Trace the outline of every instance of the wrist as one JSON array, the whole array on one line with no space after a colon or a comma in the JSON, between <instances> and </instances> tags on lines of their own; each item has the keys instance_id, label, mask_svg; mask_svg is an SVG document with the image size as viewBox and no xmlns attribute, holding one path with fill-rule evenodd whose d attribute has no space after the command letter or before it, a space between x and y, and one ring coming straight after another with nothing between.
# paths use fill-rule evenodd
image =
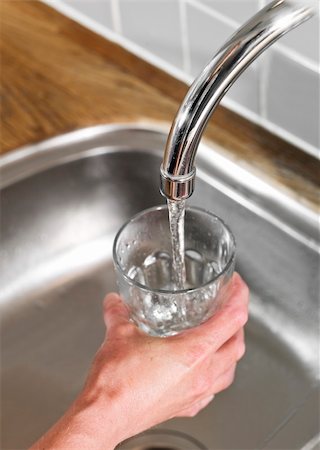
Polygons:
<instances>
[{"instance_id":1,"label":"wrist","mask_svg":"<svg viewBox=\"0 0 320 450\"><path fill-rule=\"evenodd\" d=\"M66 449L71 450L79 450L77 449L89 450L93 449L98 450L113 450L122 440L120 434L117 429L118 428L114 418L112 407L109 408L100 406L98 401L94 401L89 397L88 399L88 393L81 393L64 415L54 426L31 447L30 450L62 450Z\"/></svg>"},{"instance_id":2,"label":"wrist","mask_svg":"<svg viewBox=\"0 0 320 450\"><path fill-rule=\"evenodd\" d=\"M83 434L89 442L92 441L92 446L87 448L98 448L97 443L101 444L101 449L106 450L112 450L123 440L120 419L117 410L116 400L110 399L106 399L104 394L93 396L91 391L84 391L79 396L74 403L71 409L72 411L73 420L77 428L81 429Z\"/></svg>"}]
</instances>

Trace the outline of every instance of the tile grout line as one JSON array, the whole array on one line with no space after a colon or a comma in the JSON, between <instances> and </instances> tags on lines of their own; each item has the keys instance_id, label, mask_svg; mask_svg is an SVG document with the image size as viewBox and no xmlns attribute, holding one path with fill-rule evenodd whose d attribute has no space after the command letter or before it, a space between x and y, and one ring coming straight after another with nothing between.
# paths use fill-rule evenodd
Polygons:
<instances>
[{"instance_id":1,"label":"tile grout line","mask_svg":"<svg viewBox=\"0 0 320 450\"><path fill-rule=\"evenodd\" d=\"M121 14L120 9L119 0L111 0L111 11L113 27L115 32L121 35L122 35L122 31Z\"/></svg>"},{"instance_id":2,"label":"tile grout line","mask_svg":"<svg viewBox=\"0 0 320 450\"><path fill-rule=\"evenodd\" d=\"M313 61L311 58L307 57L293 49L288 46L284 45L280 39L274 46L274 50L276 50L284 56L289 58L305 68L313 71L320 74L320 69L319 62ZM269 3L267 0L259 0L261 8L265 6ZM291 33L290 32L285 34ZM320 59L320 53L319 56Z\"/></svg>"},{"instance_id":3,"label":"tile grout line","mask_svg":"<svg viewBox=\"0 0 320 450\"><path fill-rule=\"evenodd\" d=\"M318 63L302 55L296 51L290 48L285 46L284 46L281 42L276 44L275 49L284 56L288 58L307 69L319 74L320 74L320 70L319 61Z\"/></svg>"},{"instance_id":4,"label":"tile grout line","mask_svg":"<svg viewBox=\"0 0 320 450\"><path fill-rule=\"evenodd\" d=\"M201 3L199 3L195 0L186 0L187 3L200 11L201 11L222 22L226 25L227 25L235 29L239 27L242 24L238 22L221 13L220 13L213 9Z\"/></svg>"},{"instance_id":5,"label":"tile grout line","mask_svg":"<svg viewBox=\"0 0 320 450\"><path fill-rule=\"evenodd\" d=\"M293 60L297 63L301 65L305 68L313 71L320 74L320 70L319 61L318 63L309 58L302 55L298 52L284 45L280 41L275 44L275 48L283 55ZM203 4L198 2L197 0L185 0L188 4L192 6L198 10L203 12L220 21L224 24L234 28L235 30L241 26L242 23L228 17L222 13L218 12ZM264 0L258 0L259 4L259 9L261 9L267 5L268 1Z\"/></svg>"},{"instance_id":6,"label":"tile grout line","mask_svg":"<svg viewBox=\"0 0 320 450\"><path fill-rule=\"evenodd\" d=\"M183 70L188 74L190 74L191 70L191 61L190 54L189 37L188 33L187 14L187 8L186 1L184 0L179 0L180 21L181 23L181 34L183 58Z\"/></svg>"},{"instance_id":7,"label":"tile grout line","mask_svg":"<svg viewBox=\"0 0 320 450\"><path fill-rule=\"evenodd\" d=\"M137 44L122 34L117 33L109 27L102 25L67 4L62 0L39 0L43 3L51 7L97 34L121 46L128 51L168 73L175 78L189 85L193 81L191 76L187 74L182 70L151 52L140 45Z\"/></svg>"}]
</instances>

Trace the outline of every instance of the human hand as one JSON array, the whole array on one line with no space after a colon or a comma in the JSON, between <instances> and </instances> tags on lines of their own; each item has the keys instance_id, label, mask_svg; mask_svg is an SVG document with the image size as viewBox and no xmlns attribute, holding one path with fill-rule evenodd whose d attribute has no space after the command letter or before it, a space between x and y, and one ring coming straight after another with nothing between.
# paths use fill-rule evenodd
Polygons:
<instances>
[{"instance_id":1,"label":"human hand","mask_svg":"<svg viewBox=\"0 0 320 450\"><path fill-rule=\"evenodd\" d=\"M248 316L248 288L237 273L232 279L228 297L223 307L211 319L199 326L172 337L162 338L155 338L145 334L129 321L127 309L117 294L109 294L104 301L104 317L107 330L105 340L96 356L83 393L84 398L105 403L105 410L113 404L117 425L117 441L123 440L170 418L185 416L192 417L208 404L215 394L228 387L233 382L237 361L243 356L245 349L243 328Z\"/></svg>"},{"instance_id":2,"label":"human hand","mask_svg":"<svg viewBox=\"0 0 320 450\"><path fill-rule=\"evenodd\" d=\"M248 317L248 288L238 274L234 274L227 299L222 307L211 319L197 327L167 338L157 338L146 335L129 321L128 311L117 294L108 294L104 302L104 318L107 330L104 341L94 359L88 378L82 391L66 413L32 448L32 450L51 449L112 450L120 442L157 424L174 417L191 417L195 415L209 403L215 394L227 388L233 381L237 362L243 355L245 350L243 329Z\"/></svg>"}]
</instances>

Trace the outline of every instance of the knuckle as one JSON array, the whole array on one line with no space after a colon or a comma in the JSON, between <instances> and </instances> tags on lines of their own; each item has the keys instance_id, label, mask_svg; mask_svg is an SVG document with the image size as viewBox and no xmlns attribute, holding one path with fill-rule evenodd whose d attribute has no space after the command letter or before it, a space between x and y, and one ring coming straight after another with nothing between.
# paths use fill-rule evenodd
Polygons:
<instances>
[{"instance_id":1,"label":"knuckle","mask_svg":"<svg viewBox=\"0 0 320 450\"><path fill-rule=\"evenodd\" d=\"M232 384L233 383L235 379L236 373L237 364L234 364L234 365L231 370L229 376L230 376L229 381L230 379L230 384Z\"/></svg>"},{"instance_id":2,"label":"knuckle","mask_svg":"<svg viewBox=\"0 0 320 450\"><path fill-rule=\"evenodd\" d=\"M249 297L249 288L247 284L241 279L241 287L242 293L245 297Z\"/></svg>"},{"instance_id":3,"label":"knuckle","mask_svg":"<svg viewBox=\"0 0 320 450\"><path fill-rule=\"evenodd\" d=\"M234 380L230 378L227 378L222 385L222 386L221 390L225 390L229 388L232 384Z\"/></svg>"},{"instance_id":4,"label":"knuckle","mask_svg":"<svg viewBox=\"0 0 320 450\"><path fill-rule=\"evenodd\" d=\"M237 361L239 361L244 355L246 350L246 346L244 341L243 340L238 344L237 353Z\"/></svg>"},{"instance_id":5,"label":"knuckle","mask_svg":"<svg viewBox=\"0 0 320 450\"><path fill-rule=\"evenodd\" d=\"M190 416L191 418L196 416L198 414L199 410L199 408L195 408L191 410L189 414L189 418Z\"/></svg>"},{"instance_id":6,"label":"knuckle","mask_svg":"<svg viewBox=\"0 0 320 450\"><path fill-rule=\"evenodd\" d=\"M191 407L187 410L185 412L183 415L190 418L194 417L198 414L201 409L198 405L196 405Z\"/></svg>"},{"instance_id":7,"label":"knuckle","mask_svg":"<svg viewBox=\"0 0 320 450\"><path fill-rule=\"evenodd\" d=\"M210 394L200 400L199 400L192 406L187 410L189 417L193 417L195 416L202 410L206 407L208 406L208 405L212 400L214 396L215 395Z\"/></svg>"},{"instance_id":8,"label":"knuckle","mask_svg":"<svg viewBox=\"0 0 320 450\"><path fill-rule=\"evenodd\" d=\"M208 393L211 390L212 386L212 379L206 374L200 374L196 379L195 385L194 387L194 391L197 396L201 397Z\"/></svg>"},{"instance_id":9,"label":"knuckle","mask_svg":"<svg viewBox=\"0 0 320 450\"><path fill-rule=\"evenodd\" d=\"M238 360L242 358L245 352L245 344L244 340L243 335L242 333L239 333L232 338L233 341L230 347L229 355L230 361L231 362L237 362Z\"/></svg>"},{"instance_id":10,"label":"knuckle","mask_svg":"<svg viewBox=\"0 0 320 450\"><path fill-rule=\"evenodd\" d=\"M247 284L241 279L240 287L239 288L239 292L241 300L247 305L249 300L249 288Z\"/></svg>"},{"instance_id":11,"label":"knuckle","mask_svg":"<svg viewBox=\"0 0 320 450\"><path fill-rule=\"evenodd\" d=\"M235 368L229 372L225 377L222 384L221 389L222 390L224 390L231 386L233 384L235 377Z\"/></svg>"},{"instance_id":12,"label":"knuckle","mask_svg":"<svg viewBox=\"0 0 320 450\"><path fill-rule=\"evenodd\" d=\"M235 274L235 276L233 286L233 291L236 296L238 301L247 305L249 300L249 288L248 286L240 276L239 274Z\"/></svg>"},{"instance_id":13,"label":"knuckle","mask_svg":"<svg viewBox=\"0 0 320 450\"><path fill-rule=\"evenodd\" d=\"M235 323L238 327L239 328L241 328L247 323L248 319L248 309L243 307L239 308L237 308L234 312L233 316Z\"/></svg>"}]
</instances>

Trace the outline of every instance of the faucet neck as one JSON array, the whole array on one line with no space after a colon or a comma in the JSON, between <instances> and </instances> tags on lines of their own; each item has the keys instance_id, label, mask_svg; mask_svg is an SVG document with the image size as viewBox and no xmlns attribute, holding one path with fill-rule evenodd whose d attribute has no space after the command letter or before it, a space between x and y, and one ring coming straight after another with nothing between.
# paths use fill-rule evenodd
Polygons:
<instances>
[{"instance_id":1,"label":"faucet neck","mask_svg":"<svg viewBox=\"0 0 320 450\"><path fill-rule=\"evenodd\" d=\"M195 172L194 163L195 155L206 124L222 98L242 72L265 50L284 34L312 16L312 9L288 0L277 0L272 2L254 16L237 31L220 49L191 86L178 111L172 125L168 138L160 173L160 189L162 194L169 199L178 200L189 197L193 193Z\"/></svg>"}]
</instances>

